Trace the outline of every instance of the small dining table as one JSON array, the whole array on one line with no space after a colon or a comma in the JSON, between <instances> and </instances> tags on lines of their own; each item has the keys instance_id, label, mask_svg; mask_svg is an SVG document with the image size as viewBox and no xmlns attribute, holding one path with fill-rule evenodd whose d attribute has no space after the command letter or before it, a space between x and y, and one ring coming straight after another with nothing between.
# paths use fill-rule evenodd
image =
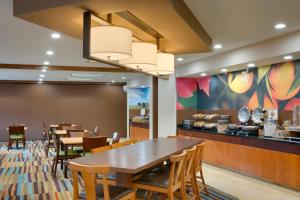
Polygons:
<instances>
[{"instance_id":1,"label":"small dining table","mask_svg":"<svg viewBox=\"0 0 300 200\"><path fill-rule=\"evenodd\" d=\"M83 138L81 137L62 137L61 136L60 141L63 146L64 152L64 160L66 161L68 158L68 147L74 145L83 145ZM64 177L67 178L67 171L65 168L64 173Z\"/></svg>"},{"instance_id":2,"label":"small dining table","mask_svg":"<svg viewBox=\"0 0 300 200\"><path fill-rule=\"evenodd\" d=\"M109 166L111 171L116 173L116 181L117 185L124 186L131 186L133 176L139 173L156 166L164 161L168 160L173 155L180 154L183 150L191 148L195 145L202 143L205 140L196 138L191 139L183 138L156 138L158 139L149 140L140 142L127 146L83 157L72 159L72 163L73 162L84 165L88 165Z\"/></svg>"}]
</instances>

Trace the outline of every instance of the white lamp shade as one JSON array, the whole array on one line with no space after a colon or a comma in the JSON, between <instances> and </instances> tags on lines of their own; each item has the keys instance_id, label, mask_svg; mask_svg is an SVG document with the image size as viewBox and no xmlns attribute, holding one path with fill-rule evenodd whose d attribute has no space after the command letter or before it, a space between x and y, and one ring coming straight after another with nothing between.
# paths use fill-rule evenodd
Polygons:
<instances>
[{"instance_id":1,"label":"white lamp shade","mask_svg":"<svg viewBox=\"0 0 300 200\"><path fill-rule=\"evenodd\" d=\"M174 61L175 59L173 54L165 53L157 53L157 66L145 69L144 71L154 75L165 75L172 74L174 73L174 69L175 63Z\"/></svg>"},{"instance_id":2,"label":"white lamp shade","mask_svg":"<svg viewBox=\"0 0 300 200\"><path fill-rule=\"evenodd\" d=\"M133 42L132 45L132 57L128 59L120 61L120 64L122 64L130 68L141 70L153 67L155 67L157 62L157 47L155 44L143 42Z\"/></svg>"},{"instance_id":3,"label":"white lamp shade","mask_svg":"<svg viewBox=\"0 0 300 200\"><path fill-rule=\"evenodd\" d=\"M131 58L132 53L132 32L128 29L122 27L112 26L99 26L91 28L91 34L90 51L91 57L106 60L114 61Z\"/></svg>"}]
</instances>

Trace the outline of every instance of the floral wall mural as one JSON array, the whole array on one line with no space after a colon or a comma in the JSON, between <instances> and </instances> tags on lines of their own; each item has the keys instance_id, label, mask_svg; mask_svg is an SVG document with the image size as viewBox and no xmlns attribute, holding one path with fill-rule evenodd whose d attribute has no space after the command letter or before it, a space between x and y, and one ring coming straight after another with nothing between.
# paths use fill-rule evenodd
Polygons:
<instances>
[{"instance_id":1,"label":"floral wall mural","mask_svg":"<svg viewBox=\"0 0 300 200\"><path fill-rule=\"evenodd\" d=\"M225 74L215 75L206 77L192 78L177 78L176 82L177 94L177 110L182 110L189 108L201 110L234 109L238 109L243 106L247 106L251 109L261 106L265 108L276 108L280 110L292 110L295 105L300 105L300 60L296 60L294 61L269 65L268 65L241 71L232 72Z\"/></svg>"}]
</instances>

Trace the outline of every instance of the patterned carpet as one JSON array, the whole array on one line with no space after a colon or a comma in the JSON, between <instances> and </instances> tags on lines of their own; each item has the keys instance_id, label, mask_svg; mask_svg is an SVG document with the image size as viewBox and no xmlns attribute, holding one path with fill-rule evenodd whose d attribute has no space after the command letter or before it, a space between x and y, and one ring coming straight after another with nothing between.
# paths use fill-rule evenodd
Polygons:
<instances>
[{"instance_id":1,"label":"patterned carpet","mask_svg":"<svg viewBox=\"0 0 300 200\"><path fill-rule=\"evenodd\" d=\"M49 153L49 158L47 159L45 155L42 142L38 141L28 142L25 150L13 150L7 151L6 143L0 142L0 200L47 199L60 199L65 200L72 199L73 193L71 180L63 178L63 173L58 168L57 177L55 178L50 174L51 168L53 151ZM237 200L237 198L217 190L216 188L209 187L210 197L208 197L204 194L201 194L203 200ZM142 196L144 195L139 192Z\"/></svg>"}]
</instances>

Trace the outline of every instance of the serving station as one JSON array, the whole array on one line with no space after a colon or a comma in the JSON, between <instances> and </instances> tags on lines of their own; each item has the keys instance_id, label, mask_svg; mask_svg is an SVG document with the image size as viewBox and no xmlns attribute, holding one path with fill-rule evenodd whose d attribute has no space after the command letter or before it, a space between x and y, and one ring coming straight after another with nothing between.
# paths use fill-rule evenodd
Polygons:
<instances>
[{"instance_id":1,"label":"serving station","mask_svg":"<svg viewBox=\"0 0 300 200\"><path fill-rule=\"evenodd\" d=\"M279 127L276 120L276 111L263 110L262 108L258 108L252 111L252 115L248 108L244 107L239 110L238 115L239 124L230 124L230 116L226 115L210 114L210 115L198 113L193 115L191 121L184 120L182 124L178 124L177 131L177 135L205 139L206 145L203 160L207 163L259 178L277 184L298 190L300 190L300 137L291 137L296 134L288 131L293 127L294 129L297 126Z\"/></svg>"}]
</instances>

